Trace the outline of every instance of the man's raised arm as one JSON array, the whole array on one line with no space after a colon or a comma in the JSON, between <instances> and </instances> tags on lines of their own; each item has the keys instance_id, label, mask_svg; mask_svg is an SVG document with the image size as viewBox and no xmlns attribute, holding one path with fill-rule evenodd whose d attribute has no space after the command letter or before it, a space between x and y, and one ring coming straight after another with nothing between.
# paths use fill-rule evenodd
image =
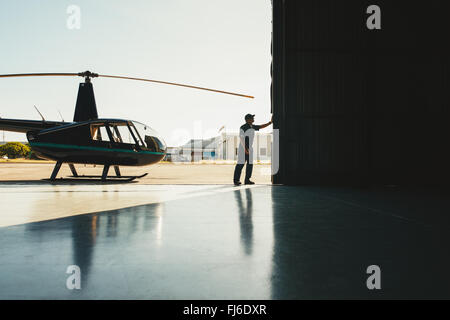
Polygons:
<instances>
[{"instance_id":1,"label":"man's raised arm","mask_svg":"<svg viewBox=\"0 0 450 320\"><path fill-rule=\"evenodd\" d=\"M259 126L260 129L266 128L267 127L273 123L272 120L272 118L268 123L260 125Z\"/></svg>"}]
</instances>

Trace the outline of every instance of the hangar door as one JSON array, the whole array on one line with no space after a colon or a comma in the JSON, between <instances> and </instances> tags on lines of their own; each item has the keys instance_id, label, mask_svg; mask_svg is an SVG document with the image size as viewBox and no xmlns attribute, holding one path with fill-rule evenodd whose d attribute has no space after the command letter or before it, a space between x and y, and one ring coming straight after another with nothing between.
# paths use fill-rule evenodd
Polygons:
<instances>
[{"instance_id":1,"label":"hangar door","mask_svg":"<svg viewBox=\"0 0 450 320\"><path fill-rule=\"evenodd\" d=\"M273 178L274 183L293 185L307 185L428 184L446 184L450 177L449 160L446 149L449 137L450 84L449 67L450 54L447 43L450 33L446 16L450 5L445 1L433 0L418 4L408 1L378 1L375 7L372 2L361 0L340 1L328 0L273 0L273 64L272 109L280 137L280 168Z\"/></svg>"}]
</instances>

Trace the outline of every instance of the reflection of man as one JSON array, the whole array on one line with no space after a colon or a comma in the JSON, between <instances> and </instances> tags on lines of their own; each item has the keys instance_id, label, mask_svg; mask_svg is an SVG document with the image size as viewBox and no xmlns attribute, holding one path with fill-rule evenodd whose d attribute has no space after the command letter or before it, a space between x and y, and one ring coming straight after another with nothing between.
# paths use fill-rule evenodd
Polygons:
<instances>
[{"instance_id":1,"label":"reflection of man","mask_svg":"<svg viewBox=\"0 0 450 320\"><path fill-rule=\"evenodd\" d=\"M244 205L241 194L242 190L235 191L236 200L238 205L239 211L239 216L241 237L241 241L245 254L250 255L252 254L253 244L253 236L252 205L252 196L251 189L246 189L246 205Z\"/></svg>"},{"instance_id":2,"label":"reflection of man","mask_svg":"<svg viewBox=\"0 0 450 320\"><path fill-rule=\"evenodd\" d=\"M238 159L237 164L235 168L234 175L234 184L237 186L241 185L240 178L242 170L244 166L245 162L247 162L245 180L245 184L255 184L250 179L252 174L253 166L253 148L254 132L264 128L272 124L272 120L265 124L261 125L253 125L255 115L247 114L245 118L246 123L240 127L240 142L238 152Z\"/></svg>"}]
</instances>

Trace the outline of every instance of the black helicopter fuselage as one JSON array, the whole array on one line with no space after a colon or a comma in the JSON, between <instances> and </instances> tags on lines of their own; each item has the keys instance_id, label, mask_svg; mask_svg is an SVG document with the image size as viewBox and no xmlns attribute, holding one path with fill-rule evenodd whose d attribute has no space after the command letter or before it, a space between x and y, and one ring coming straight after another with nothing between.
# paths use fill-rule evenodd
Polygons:
<instances>
[{"instance_id":1,"label":"black helicopter fuselage","mask_svg":"<svg viewBox=\"0 0 450 320\"><path fill-rule=\"evenodd\" d=\"M119 119L98 119L89 121L68 123L43 130L27 131L27 138L34 153L39 157L65 163L93 164L117 166L143 166L156 163L164 158L166 150L165 144L149 127L134 121Z\"/></svg>"}]
</instances>

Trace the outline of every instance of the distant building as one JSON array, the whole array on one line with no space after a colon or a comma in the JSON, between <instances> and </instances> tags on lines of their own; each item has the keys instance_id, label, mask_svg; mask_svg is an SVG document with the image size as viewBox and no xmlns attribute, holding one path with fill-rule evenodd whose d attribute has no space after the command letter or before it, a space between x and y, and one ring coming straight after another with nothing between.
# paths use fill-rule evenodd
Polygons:
<instances>
[{"instance_id":1,"label":"distant building","mask_svg":"<svg viewBox=\"0 0 450 320\"><path fill-rule=\"evenodd\" d=\"M226 160L237 160L238 150L240 142L239 133L222 133L218 142L217 149L217 159ZM270 161L272 153L272 133L264 133L256 132L253 144L254 153L253 157L255 161Z\"/></svg>"},{"instance_id":2,"label":"distant building","mask_svg":"<svg viewBox=\"0 0 450 320\"><path fill-rule=\"evenodd\" d=\"M173 147L167 148L166 161L181 162L192 162L204 160L227 160L236 161L240 141L238 133L223 133L219 136L208 139L193 139L184 145L177 147ZM268 162L271 160L272 148L272 133L262 133L256 132L253 146L254 154L253 156L255 161L261 161Z\"/></svg>"},{"instance_id":3,"label":"distant building","mask_svg":"<svg viewBox=\"0 0 450 320\"><path fill-rule=\"evenodd\" d=\"M163 160L164 161L172 161L174 156L177 154L177 148L175 147L167 147L166 150L166 154Z\"/></svg>"},{"instance_id":4,"label":"distant building","mask_svg":"<svg viewBox=\"0 0 450 320\"><path fill-rule=\"evenodd\" d=\"M218 137L207 139L192 139L184 145L177 148L177 154L179 155L179 159L193 162L193 161L208 160L216 160L216 153Z\"/></svg>"},{"instance_id":5,"label":"distant building","mask_svg":"<svg viewBox=\"0 0 450 320\"><path fill-rule=\"evenodd\" d=\"M189 162L190 160L188 157L184 156L181 152L181 148L179 147L167 147L166 152L166 154L163 160L163 161L176 162Z\"/></svg>"}]
</instances>

